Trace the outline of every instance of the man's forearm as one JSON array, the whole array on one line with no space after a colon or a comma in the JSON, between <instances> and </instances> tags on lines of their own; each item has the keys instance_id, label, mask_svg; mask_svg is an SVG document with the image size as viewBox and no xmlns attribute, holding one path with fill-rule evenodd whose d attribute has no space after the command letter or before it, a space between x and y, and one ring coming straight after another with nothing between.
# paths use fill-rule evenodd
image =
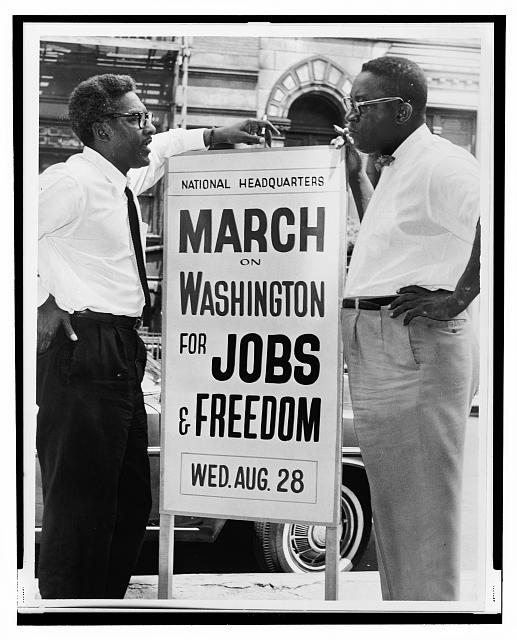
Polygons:
<instances>
[{"instance_id":1,"label":"man's forearm","mask_svg":"<svg viewBox=\"0 0 517 640\"><path fill-rule=\"evenodd\" d=\"M476 229L475 237L469 260L465 269L457 284L453 293L453 297L458 307L458 313L466 309L469 305L479 293L480 289L480 222L478 221Z\"/></svg>"},{"instance_id":2,"label":"man's forearm","mask_svg":"<svg viewBox=\"0 0 517 640\"><path fill-rule=\"evenodd\" d=\"M365 172L361 172L354 176L349 175L349 184L360 221L361 222L374 190L373 186Z\"/></svg>"}]
</instances>

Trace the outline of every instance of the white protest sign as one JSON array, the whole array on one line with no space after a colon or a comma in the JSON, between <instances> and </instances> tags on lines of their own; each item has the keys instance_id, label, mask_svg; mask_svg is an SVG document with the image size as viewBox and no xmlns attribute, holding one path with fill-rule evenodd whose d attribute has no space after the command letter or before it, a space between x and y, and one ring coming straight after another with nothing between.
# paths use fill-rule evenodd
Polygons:
<instances>
[{"instance_id":1,"label":"white protest sign","mask_svg":"<svg viewBox=\"0 0 517 640\"><path fill-rule=\"evenodd\" d=\"M296 521L335 525L339 520L336 480L340 462L340 402L342 367L339 320L344 265L346 204L342 152L329 147L301 147L280 149L259 149L187 154L171 158L168 179L165 280L165 342L162 437L162 512L279 521Z\"/></svg>"}]
</instances>

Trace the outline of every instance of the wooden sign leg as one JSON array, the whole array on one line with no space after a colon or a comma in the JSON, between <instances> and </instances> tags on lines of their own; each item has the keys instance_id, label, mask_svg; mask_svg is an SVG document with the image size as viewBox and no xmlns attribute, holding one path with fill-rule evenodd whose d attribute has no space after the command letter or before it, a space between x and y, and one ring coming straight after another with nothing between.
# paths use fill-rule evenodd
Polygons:
<instances>
[{"instance_id":1,"label":"wooden sign leg","mask_svg":"<svg viewBox=\"0 0 517 640\"><path fill-rule=\"evenodd\" d=\"M326 553L325 558L326 562L325 569L325 600L338 600L339 596L339 572L340 550L341 524L335 527L331 526L326 527Z\"/></svg>"},{"instance_id":2,"label":"wooden sign leg","mask_svg":"<svg viewBox=\"0 0 517 640\"><path fill-rule=\"evenodd\" d=\"M172 599L173 579L174 540L174 515L168 514L160 514L159 554L159 566L158 599Z\"/></svg>"}]
</instances>

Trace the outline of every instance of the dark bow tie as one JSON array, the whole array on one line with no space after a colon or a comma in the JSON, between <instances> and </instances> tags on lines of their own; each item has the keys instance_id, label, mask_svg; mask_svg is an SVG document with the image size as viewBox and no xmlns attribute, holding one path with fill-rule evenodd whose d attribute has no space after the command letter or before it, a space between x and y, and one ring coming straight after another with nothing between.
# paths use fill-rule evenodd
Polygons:
<instances>
[{"instance_id":1,"label":"dark bow tie","mask_svg":"<svg viewBox=\"0 0 517 640\"><path fill-rule=\"evenodd\" d=\"M394 162L395 158L394 156L385 154L386 155L380 155L375 158L374 163L375 167L379 172L383 167L388 166L393 162Z\"/></svg>"}]
</instances>

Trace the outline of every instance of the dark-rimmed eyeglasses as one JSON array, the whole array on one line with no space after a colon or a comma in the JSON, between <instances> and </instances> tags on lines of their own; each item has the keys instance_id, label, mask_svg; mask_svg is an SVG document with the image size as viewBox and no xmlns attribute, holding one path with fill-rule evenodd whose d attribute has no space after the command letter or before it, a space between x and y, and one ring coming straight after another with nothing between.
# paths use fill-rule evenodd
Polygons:
<instances>
[{"instance_id":1,"label":"dark-rimmed eyeglasses","mask_svg":"<svg viewBox=\"0 0 517 640\"><path fill-rule=\"evenodd\" d=\"M127 118L133 118L134 121L137 122L139 128L142 129L145 127L148 122L153 122L153 112L130 112L124 113L114 112L110 113L103 114L102 118L103 117L118 118L122 117Z\"/></svg>"},{"instance_id":2,"label":"dark-rimmed eyeglasses","mask_svg":"<svg viewBox=\"0 0 517 640\"><path fill-rule=\"evenodd\" d=\"M345 96L343 99L343 103L347 114L352 111L353 111L363 116L366 110L365 107L372 105L388 102L397 101L404 103L408 101L400 97L385 97L376 99L361 101L355 101L351 96Z\"/></svg>"}]
</instances>

